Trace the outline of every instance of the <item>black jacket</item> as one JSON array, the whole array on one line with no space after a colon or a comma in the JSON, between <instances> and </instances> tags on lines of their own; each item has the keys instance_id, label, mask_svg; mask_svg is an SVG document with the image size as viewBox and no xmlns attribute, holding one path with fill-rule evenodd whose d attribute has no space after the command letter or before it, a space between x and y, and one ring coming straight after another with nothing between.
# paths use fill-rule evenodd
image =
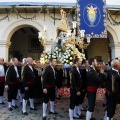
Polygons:
<instances>
[{"instance_id":1,"label":"black jacket","mask_svg":"<svg viewBox=\"0 0 120 120\"><path fill-rule=\"evenodd\" d=\"M55 80L56 76L55 78L56 74L55 75L54 77L54 72L51 66L50 65L44 68L43 77L43 89L44 89L48 86L54 87L55 86L55 82L56 78Z\"/></svg>"},{"instance_id":2,"label":"black jacket","mask_svg":"<svg viewBox=\"0 0 120 120\"><path fill-rule=\"evenodd\" d=\"M35 80L35 70L33 66L32 68L34 70L31 70L31 69L28 65L27 65L23 67L22 74L22 78L23 86L25 87L29 87L34 84Z\"/></svg>"},{"instance_id":3,"label":"black jacket","mask_svg":"<svg viewBox=\"0 0 120 120\"><path fill-rule=\"evenodd\" d=\"M76 66L73 66L71 70L71 85L72 89L73 89L77 92L81 90L82 81L81 76L81 75L78 71Z\"/></svg>"},{"instance_id":4,"label":"black jacket","mask_svg":"<svg viewBox=\"0 0 120 120\"><path fill-rule=\"evenodd\" d=\"M8 67L5 65L3 65L5 73L5 75Z\"/></svg>"},{"instance_id":5,"label":"black jacket","mask_svg":"<svg viewBox=\"0 0 120 120\"><path fill-rule=\"evenodd\" d=\"M7 69L5 81L5 85L8 85L10 81L11 82L16 83L17 81L16 82L17 74L15 70L14 65L12 65ZM17 65L17 68L19 76L20 78L21 71L19 67Z\"/></svg>"},{"instance_id":6,"label":"black jacket","mask_svg":"<svg viewBox=\"0 0 120 120\"><path fill-rule=\"evenodd\" d=\"M107 77L107 81L106 88L110 93L119 92L120 94L120 77L117 71L110 69L108 72ZM113 75L115 79L114 84L114 91L112 91L112 77Z\"/></svg>"},{"instance_id":7,"label":"black jacket","mask_svg":"<svg viewBox=\"0 0 120 120\"><path fill-rule=\"evenodd\" d=\"M96 70L94 70L91 66L88 70L87 75L87 86L96 86L97 87L101 84L99 83L106 81L106 77L105 74L100 73L98 74Z\"/></svg>"}]
</instances>

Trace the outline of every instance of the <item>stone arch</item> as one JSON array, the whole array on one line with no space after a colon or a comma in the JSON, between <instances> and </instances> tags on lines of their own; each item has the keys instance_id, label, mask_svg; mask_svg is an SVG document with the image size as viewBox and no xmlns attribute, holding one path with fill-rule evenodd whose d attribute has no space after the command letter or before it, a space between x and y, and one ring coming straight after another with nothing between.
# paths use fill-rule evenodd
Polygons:
<instances>
[{"instance_id":1,"label":"stone arch","mask_svg":"<svg viewBox=\"0 0 120 120\"><path fill-rule=\"evenodd\" d=\"M109 40L110 40L110 44L112 45L116 43L118 43L118 37L116 33L113 28L108 25L107 27Z\"/></svg>"},{"instance_id":2,"label":"stone arch","mask_svg":"<svg viewBox=\"0 0 120 120\"><path fill-rule=\"evenodd\" d=\"M3 40L7 42L5 43L9 43L12 36L15 32L16 31L21 28L26 27L32 27L38 30L38 31L42 31L43 30L43 26L42 26L38 23L36 21L28 20L21 20L17 21L8 26L3 33L2 37L1 35L1 40Z\"/></svg>"}]
</instances>

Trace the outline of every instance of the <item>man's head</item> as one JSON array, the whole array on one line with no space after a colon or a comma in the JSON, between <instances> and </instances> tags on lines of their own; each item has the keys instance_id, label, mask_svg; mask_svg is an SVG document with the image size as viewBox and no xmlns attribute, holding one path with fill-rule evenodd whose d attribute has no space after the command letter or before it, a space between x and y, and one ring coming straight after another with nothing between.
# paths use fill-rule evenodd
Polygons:
<instances>
[{"instance_id":1,"label":"man's head","mask_svg":"<svg viewBox=\"0 0 120 120\"><path fill-rule=\"evenodd\" d=\"M120 60L114 59L116 60L112 60L111 65L111 67L118 70L119 68L118 69L119 61Z\"/></svg>"},{"instance_id":2,"label":"man's head","mask_svg":"<svg viewBox=\"0 0 120 120\"><path fill-rule=\"evenodd\" d=\"M23 64L26 64L26 58L23 58L22 61Z\"/></svg>"},{"instance_id":3,"label":"man's head","mask_svg":"<svg viewBox=\"0 0 120 120\"><path fill-rule=\"evenodd\" d=\"M89 66L89 61L87 59L85 62L86 66Z\"/></svg>"},{"instance_id":4,"label":"man's head","mask_svg":"<svg viewBox=\"0 0 120 120\"><path fill-rule=\"evenodd\" d=\"M83 61L79 58L75 58L74 60L74 64L78 66L78 67L81 66L82 62Z\"/></svg>"},{"instance_id":5,"label":"man's head","mask_svg":"<svg viewBox=\"0 0 120 120\"><path fill-rule=\"evenodd\" d=\"M3 65L4 63L4 59L2 58L0 58L0 65Z\"/></svg>"},{"instance_id":6,"label":"man's head","mask_svg":"<svg viewBox=\"0 0 120 120\"><path fill-rule=\"evenodd\" d=\"M31 57L27 57L29 58L26 58L26 61L28 65L33 65L33 59Z\"/></svg>"},{"instance_id":7,"label":"man's head","mask_svg":"<svg viewBox=\"0 0 120 120\"><path fill-rule=\"evenodd\" d=\"M90 58L88 62L89 62L89 65L91 65L95 67L98 65L96 58Z\"/></svg>"},{"instance_id":8,"label":"man's head","mask_svg":"<svg viewBox=\"0 0 120 120\"><path fill-rule=\"evenodd\" d=\"M14 65L18 65L18 59L16 58L12 58L11 61Z\"/></svg>"},{"instance_id":9,"label":"man's head","mask_svg":"<svg viewBox=\"0 0 120 120\"><path fill-rule=\"evenodd\" d=\"M38 59L36 59L35 62L36 64L40 64L40 60Z\"/></svg>"},{"instance_id":10,"label":"man's head","mask_svg":"<svg viewBox=\"0 0 120 120\"><path fill-rule=\"evenodd\" d=\"M51 66L55 67L57 64L57 60L54 58L50 58L49 61Z\"/></svg>"}]
</instances>

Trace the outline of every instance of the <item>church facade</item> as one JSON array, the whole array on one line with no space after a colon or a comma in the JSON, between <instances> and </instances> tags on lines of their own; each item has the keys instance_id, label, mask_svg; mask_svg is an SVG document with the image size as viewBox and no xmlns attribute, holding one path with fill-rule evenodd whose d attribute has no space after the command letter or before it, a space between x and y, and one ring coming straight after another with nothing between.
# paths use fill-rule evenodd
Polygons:
<instances>
[{"instance_id":1,"label":"church facade","mask_svg":"<svg viewBox=\"0 0 120 120\"><path fill-rule=\"evenodd\" d=\"M45 26L47 26L47 37L48 41L52 39L50 43L46 45L46 47L45 51L50 51L52 42L57 40L57 35L56 28L57 28L61 18L60 13L60 8L58 7L50 6L46 8L37 6L17 6L13 8L15 9L10 9L13 7L9 6L6 7L2 6L4 7L0 7L1 10L0 17L0 57L4 58L6 60L4 61L9 61L12 57L17 56L21 59L21 58L30 56L34 58L34 59L38 58L39 59L41 54L43 51L42 46L38 43L40 43L38 37L38 32L43 31ZM113 59L117 57L120 58L120 36L119 32L120 30L120 26L118 25L113 25L108 19L107 21L107 30L108 36L107 38L91 39L90 45L88 47L86 51L88 58L91 57L95 57L95 56L106 61L108 60L106 59L112 58ZM75 11L72 6L66 6L68 7L63 6L63 9L68 13L67 17L71 27L72 27L71 22L76 19L75 18ZM111 16L115 17L114 12ZM11 13L10 12L9 14L10 10L14 10ZM117 17L119 18L119 13ZM1 18L4 18L3 21ZM5 18L3 17L8 16ZM114 11L117 12L117 11L118 10Z\"/></svg>"}]
</instances>

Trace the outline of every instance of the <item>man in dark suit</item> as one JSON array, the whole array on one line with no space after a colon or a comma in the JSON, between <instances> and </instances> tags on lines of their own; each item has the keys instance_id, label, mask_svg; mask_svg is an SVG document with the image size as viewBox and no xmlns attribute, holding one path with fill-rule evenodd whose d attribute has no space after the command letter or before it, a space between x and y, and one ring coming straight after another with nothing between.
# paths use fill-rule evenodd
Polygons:
<instances>
[{"instance_id":1,"label":"man in dark suit","mask_svg":"<svg viewBox=\"0 0 120 120\"><path fill-rule=\"evenodd\" d=\"M0 104L5 104L3 101L3 97L4 89L5 85L4 87L5 81L5 75L7 70L7 66L5 65L4 64L4 59L2 58L0 58Z\"/></svg>"},{"instance_id":2,"label":"man in dark suit","mask_svg":"<svg viewBox=\"0 0 120 120\"><path fill-rule=\"evenodd\" d=\"M59 90L62 86L63 76L63 69L59 68L61 69L56 68L58 69L55 69L56 73L56 99L61 100L61 99L59 95Z\"/></svg>"},{"instance_id":3,"label":"man in dark suit","mask_svg":"<svg viewBox=\"0 0 120 120\"><path fill-rule=\"evenodd\" d=\"M53 114L58 114L58 113L54 111L54 107L55 95L55 85L56 75L54 67L55 67L57 63L56 59L52 58L50 58L49 62L50 62L49 66L48 66L44 69L43 78L43 94L44 92L43 99L43 118L41 119L46 120L46 114L47 104L49 101L50 99L50 112L48 113Z\"/></svg>"},{"instance_id":4,"label":"man in dark suit","mask_svg":"<svg viewBox=\"0 0 120 120\"><path fill-rule=\"evenodd\" d=\"M70 120L73 120L73 118L76 119L82 119L82 118L78 111L79 104L79 100L81 92L80 93L81 89L81 85L82 83L81 74L79 68L82 62L81 59L77 58L75 58L74 61L74 66L72 67L71 74L71 79L70 94L70 101L69 114Z\"/></svg>"},{"instance_id":5,"label":"man in dark suit","mask_svg":"<svg viewBox=\"0 0 120 120\"><path fill-rule=\"evenodd\" d=\"M8 93L8 105L9 111L12 111L12 105L14 108L18 108L18 106L16 104L16 97L18 92L19 82L20 73L19 69L17 65L18 65L18 60L19 59L15 58L10 59L12 60L12 64L14 64L10 66L7 71L6 74L5 88Z\"/></svg>"},{"instance_id":6,"label":"man in dark suit","mask_svg":"<svg viewBox=\"0 0 120 120\"><path fill-rule=\"evenodd\" d=\"M99 75L96 71L95 68L97 65L97 60L95 58L91 58L90 57L89 62L90 67L88 68L87 77L87 91L88 105L88 109L86 115L86 120L96 120L96 119L91 117L92 115L92 113L94 110L96 98L96 93L99 86L102 81L103 83L106 79L106 77L104 73L104 70L101 69Z\"/></svg>"},{"instance_id":7,"label":"man in dark suit","mask_svg":"<svg viewBox=\"0 0 120 120\"><path fill-rule=\"evenodd\" d=\"M105 111L105 115L106 114L105 116L108 118L103 117L106 119L104 120L113 120L113 117L115 113L116 108L116 104L120 102L120 78L119 71L117 67L117 65L119 62L119 60L113 60L111 63L112 68L108 71L107 80L106 90L107 92L106 91L107 105L107 111Z\"/></svg>"},{"instance_id":8,"label":"man in dark suit","mask_svg":"<svg viewBox=\"0 0 120 120\"><path fill-rule=\"evenodd\" d=\"M22 112L24 115L28 115L27 111L26 110L27 101L29 98L30 102L30 110L32 110L36 111L37 110L34 106L33 100L34 96L34 91L35 87L34 89L35 75L35 70L33 66L33 59L30 57L29 56L26 60L27 64L23 69L22 73L23 77L22 83L23 81L24 92L23 105Z\"/></svg>"}]
</instances>

